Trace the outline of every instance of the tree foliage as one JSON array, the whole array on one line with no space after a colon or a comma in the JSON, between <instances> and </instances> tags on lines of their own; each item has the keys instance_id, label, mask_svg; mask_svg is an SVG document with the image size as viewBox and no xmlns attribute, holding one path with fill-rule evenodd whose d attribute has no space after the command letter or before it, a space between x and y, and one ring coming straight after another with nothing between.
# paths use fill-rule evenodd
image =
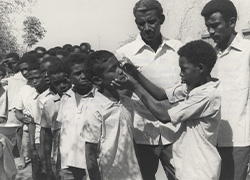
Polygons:
<instances>
[{"instance_id":1,"label":"tree foliage","mask_svg":"<svg viewBox=\"0 0 250 180\"><path fill-rule=\"evenodd\" d=\"M18 53L19 46L17 42L17 40L13 32L14 25L15 21L12 17L13 14L18 13L29 11L29 5L33 6L36 2L36 0L0 0L0 59L5 56L5 55L11 51L17 51Z\"/></svg>"},{"instance_id":2,"label":"tree foliage","mask_svg":"<svg viewBox=\"0 0 250 180\"><path fill-rule=\"evenodd\" d=\"M31 47L41 40L45 36L46 30L43 28L39 19L33 16L28 16L26 20L25 19L23 23L24 27L23 29L25 34L23 36L25 45L26 43L28 47Z\"/></svg>"}]
</instances>

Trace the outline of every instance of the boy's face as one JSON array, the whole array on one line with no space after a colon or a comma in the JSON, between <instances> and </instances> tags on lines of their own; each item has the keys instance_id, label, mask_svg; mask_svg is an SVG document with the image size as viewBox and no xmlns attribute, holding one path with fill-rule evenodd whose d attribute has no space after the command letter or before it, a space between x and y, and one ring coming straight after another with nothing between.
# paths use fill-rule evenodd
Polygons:
<instances>
[{"instance_id":1,"label":"boy's face","mask_svg":"<svg viewBox=\"0 0 250 180\"><path fill-rule=\"evenodd\" d=\"M82 64L74 64L71 68L70 78L71 82L74 86L75 87L79 89L86 89L90 87L91 86L93 85L87 80L87 79L84 72L84 63L80 63Z\"/></svg>"},{"instance_id":2,"label":"boy's face","mask_svg":"<svg viewBox=\"0 0 250 180\"><path fill-rule=\"evenodd\" d=\"M211 38L213 39L215 43L222 44L227 44L233 32L235 25L235 24L230 22L230 20L226 21L223 17L223 15L219 12L214 12L210 17L206 18L205 19L205 24L209 33Z\"/></svg>"},{"instance_id":3,"label":"boy's face","mask_svg":"<svg viewBox=\"0 0 250 180\"><path fill-rule=\"evenodd\" d=\"M13 71L14 71L17 65L17 60L13 58L9 58L8 61L9 59L9 68Z\"/></svg>"},{"instance_id":4,"label":"boy's face","mask_svg":"<svg viewBox=\"0 0 250 180\"><path fill-rule=\"evenodd\" d=\"M107 61L103 63L101 67L103 70L102 77L100 77L101 81L102 81L102 85L106 88L112 87L113 88L111 85L111 82L116 79L118 79L122 81L126 79L127 78L123 71L120 67L120 63L119 62L115 56L111 56Z\"/></svg>"},{"instance_id":5,"label":"boy's face","mask_svg":"<svg viewBox=\"0 0 250 180\"><path fill-rule=\"evenodd\" d=\"M27 63L21 63L23 64L19 64L19 69L22 75L27 79L29 71L28 72L29 66L29 64Z\"/></svg>"},{"instance_id":6,"label":"boy's face","mask_svg":"<svg viewBox=\"0 0 250 180\"><path fill-rule=\"evenodd\" d=\"M43 78L40 70L31 70L30 72L29 70L28 77L28 84L30 85L39 91L45 87L46 86L45 82Z\"/></svg>"},{"instance_id":7,"label":"boy's face","mask_svg":"<svg viewBox=\"0 0 250 180\"><path fill-rule=\"evenodd\" d=\"M60 72L56 74L51 74L50 77L50 81L51 83L54 87L58 93L60 95L61 95L69 89L70 89L71 85L71 83L69 79L68 78L65 73L61 72Z\"/></svg>"},{"instance_id":8,"label":"boy's face","mask_svg":"<svg viewBox=\"0 0 250 180\"><path fill-rule=\"evenodd\" d=\"M179 65L181 69L180 75L181 77L182 82L187 84L188 87L192 87L192 88L196 87L196 86L201 80L201 69L193 64L189 62L189 60L185 57L180 57L179 60Z\"/></svg>"},{"instance_id":9,"label":"boy's face","mask_svg":"<svg viewBox=\"0 0 250 180\"><path fill-rule=\"evenodd\" d=\"M51 65L51 62L43 62L45 63L41 63L40 68L42 75L47 85L48 84L49 85L50 84L50 80L48 76L48 72L47 74L48 69Z\"/></svg>"}]
</instances>

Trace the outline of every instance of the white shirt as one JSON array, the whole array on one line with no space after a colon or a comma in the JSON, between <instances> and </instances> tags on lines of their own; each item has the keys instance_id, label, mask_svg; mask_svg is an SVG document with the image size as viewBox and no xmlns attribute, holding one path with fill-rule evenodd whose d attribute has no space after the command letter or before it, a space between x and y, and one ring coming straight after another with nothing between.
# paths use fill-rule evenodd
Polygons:
<instances>
[{"instance_id":1,"label":"white shirt","mask_svg":"<svg viewBox=\"0 0 250 180\"><path fill-rule=\"evenodd\" d=\"M222 112L221 118L218 142L219 147L246 146L250 146L250 41L243 39L241 35L237 34L235 38L231 44L223 53L219 51L218 54L218 59L212 71L212 76L218 78L221 82L219 89L222 93L221 94L222 98L221 107L222 107L221 114ZM216 47L217 51L219 49Z\"/></svg>"},{"instance_id":2,"label":"white shirt","mask_svg":"<svg viewBox=\"0 0 250 180\"><path fill-rule=\"evenodd\" d=\"M101 180L142 180L140 170L135 153L133 138L133 105L130 98L121 96L119 102L113 102L98 92L97 92L94 99L89 103L86 115L86 121L83 128L82 136L86 142L94 143L98 144L100 153L98 154L99 160L99 167L101 175Z\"/></svg>"},{"instance_id":3,"label":"white shirt","mask_svg":"<svg viewBox=\"0 0 250 180\"><path fill-rule=\"evenodd\" d=\"M70 166L84 169L86 168L85 149L85 142L81 141L80 135L84 121L83 114L85 114L88 103L94 98L95 88L87 94L82 96L80 102L77 107L74 90L70 89L62 96L60 108L58 114L58 121L62 123L61 127L60 140L61 165L62 170Z\"/></svg>"},{"instance_id":4,"label":"white shirt","mask_svg":"<svg viewBox=\"0 0 250 180\"><path fill-rule=\"evenodd\" d=\"M180 127L176 134L175 141L173 145L173 160L176 171L176 177L180 180L219 180L221 159L216 148L220 117L220 95L217 89L219 82L216 82L209 82L192 90L186 97L185 101L181 101L176 105L168 110L172 123L176 124L180 123ZM175 98L176 93L181 89L178 88L174 88L176 89L165 91L170 101L175 102L180 100Z\"/></svg>"},{"instance_id":5,"label":"white shirt","mask_svg":"<svg viewBox=\"0 0 250 180\"><path fill-rule=\"evenodd\" d=\"M15 108L19 110L23 110L23 114L29 115L34 118L34 122L36 123L35 136L35 143L38 144L40 143L40 129L41 113L38 106L37 100L39 96L39 94L34 87L31 87L30 85L26 85L22 87L18 95L17 100L15 104Z\"/></svg>"},{"instance_id":6,"label":"white shirt","mask_svg":"<svg viewBox=\"0 0 250 180\"><path fill-rule=\"evenodd\" d=\"M129 58L135 65L140 67L141 73L152 82L158 86L163 88L167 88L179 83L180 79L179 72L180 74L179 61L179 57L177 53L178 49L182 46L181 42L176 40L169 40L163 37L162 43L156 52L142 40L139 34L136 39L136 40L124 46L117 50L116 55L119 61L124 57ZM134 101L135 111L134 128L136 129L135 134L135 139L136 143L141 144L145 144L158 145L160 137L161 137L163 144L167 144L172 143L173 139L173 135L176 130L176 128L170 124L164 124L156 120L156 119L149 111L134 93L132 98Z\"/></svg>"}]
</instances>

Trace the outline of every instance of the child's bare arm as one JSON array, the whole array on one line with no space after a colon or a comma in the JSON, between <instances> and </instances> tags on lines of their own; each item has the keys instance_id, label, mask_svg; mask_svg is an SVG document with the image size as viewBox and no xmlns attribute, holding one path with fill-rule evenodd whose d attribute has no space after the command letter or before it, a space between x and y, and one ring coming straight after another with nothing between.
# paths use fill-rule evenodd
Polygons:
<instances>
[{"instance_id":1,"label":"child's bare arm","mask_svg":"<svg viewBox=\"0 0 250 180\"><path fill-rule=\"evenodd\" d=\"M97 159L97 154L98 144L94 143L92 143L86 142L85 145L86 160L88 172L89 172L89 176L91 180L101 180L101 177L98 164Z\"/></svg>"},{"instance_id":2,"label":"child's bare arm","mask_svg":"<svg viewBox=\"0 0 250 180\"><path fill-rule=\"evenodd\" d=\"M137 85L133 87L135 87L134 91L136 94L144 104L155 117L161 121L161 122L166 123L171 121L171 119L168 113L167 102L165 101L158 101L153 98L140 84L137 84Z\"/></svg>"},{"instance_id":3,"label":"child's bare arm","mask_svg":"<svg viewBox=\"0 0 250 180\"><path fill-rule=\"evenodd\" d=\"M20 110L16 109L15 111L15 115L18 120L25 124L29 124L31 121L30 117L26 115L24 115L22 110Z\"/></svg>"}]
</instances>

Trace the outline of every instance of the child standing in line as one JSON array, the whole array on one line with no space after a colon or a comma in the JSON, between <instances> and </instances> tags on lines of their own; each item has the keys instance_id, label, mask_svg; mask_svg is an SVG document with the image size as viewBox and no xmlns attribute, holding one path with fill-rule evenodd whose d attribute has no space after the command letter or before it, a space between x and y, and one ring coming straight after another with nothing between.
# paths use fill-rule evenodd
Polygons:
<instances>
[{"instance_id":1,"label":"child standing in line","mask_svg":"<svg viewBox=\"0 0 250 180\"><path fill-rule=\"evenodd\" d=\"M70 179L81 180L86 177L85 147L81 144L85 143L78 141L83 123L86 120L79 117L86 112L86 107L88 103L94 96L95 90L90 82L86 79L84 71L84 63L88 57L86 55L79 53L71 53L65 60L66 73L67 73L72 84L72 88L70 89L62 96L60 108L58 114L58 121L61 122L60 143L61 165L61 177L66 180Z\"/></svg>"},{"instance_id":2,"label":"child standing in line","mask_svg":"<svg viewBox=\"0 0 250 180\"><path fill-rule=\"evenodd\" d=\"M220 113L221 99L218 89L219 81L211 77L210 73L216 61L217 57L216 53L212 46L201 40L189 42L178 50L179 57L179 65L181 69L180 75L182 80L182 84L172 88L165 90L156 86L148 80L141 74L133 68L133 65L130 66L130 72L137 80L137 81L128 75L129 78L133 85L134 91L151 112L161 121L165 123L170 122L174 124L180 124L180 127L175 136L175 141L173 147L173 159L176 170L176 177L180 180L193 180L197 179L208 180L219 180L220 172L221 159L216 149L220 118L221 118ZM170 103L159 104L153 97L163 100L167 98ZM113 82L114 86L118 82L123 83L118 80Z\"/></svg>"},{"instance_id":3,"label":"child standing in line","mask_svg":"<svg viewBox=\"0 0 250 180\"><path fill-rule=\"evenodd\" d=\"M82 136L86 144L86 161L90 179L107 180L141 180L142 178L135 152L133 134L133 117L134 113L131 99L126 96L120 96L117 89L111 86L111 81L117 78L122 80L126 77L119 65L119 63L113 53L106 51L97 51L92 53L85 65L87 78L99 87L99 91L88 105L86 113L84 117L86 120L82 130Z\"/></svg>"},{"instance_id":4,"label":"child standing in line","mask_svg":"<svg viewBox=\"0 0 250 180\"><path fill-rule=\"evenodd\" d=\"M40 137L42 154L44 155L45 164L47 177L47 180L60 179L59 173L60 169L60 165L59 148L59 141L60 135L61 123L57 121L57 118L61 100L61 96L71 87L71 83L66 74L64 65L62 62L58 62L48 69L48 74L51 86L56 90L57 94L56 94L45 102L43 107L41 119L41 133Z\"/></svg>"},{"instance_id":5,"label":"child standing in line","mask_svg":"<svg viewBox=\"0 0 250 180\"><path fill-rule=\"evenodd\" d=\"M40 65L38 62L34 62L34 63L30 65L27 80L28 78L28 84L21 89L20 92L20 96L19 94L20 99L16 105L16 117L21 121L28 125L29 137L30 137L32 168L32 175L33 179L39 180L39 179L43 180L44 176L42 176L42 167L40 159L41 155L40 154L40 125L41 115L39 111L39 108L37 104L37 99L42 92L44 92L47 87L41 73L40 69Z\"/></svg>"}]
</instances>

